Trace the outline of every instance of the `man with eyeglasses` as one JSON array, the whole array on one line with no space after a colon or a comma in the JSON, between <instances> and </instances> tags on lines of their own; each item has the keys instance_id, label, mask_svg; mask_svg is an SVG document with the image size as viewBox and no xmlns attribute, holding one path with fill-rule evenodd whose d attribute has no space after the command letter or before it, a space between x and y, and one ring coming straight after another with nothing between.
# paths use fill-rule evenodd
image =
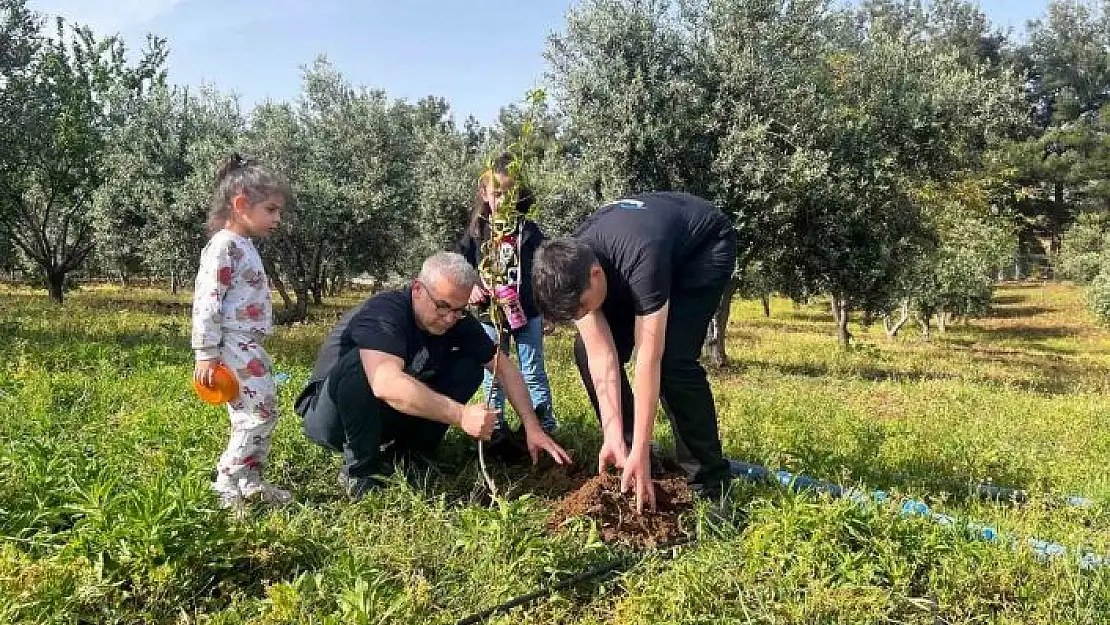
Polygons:
<instances>
[{"instance_id":1,"label":"man with eyeglasses","mask_svg":"<svg viewBox=\"0 0 1110 625\"><path fill-rule=\"evenodd\" d=\"M425 260L418 277L404 288L375 295L344 315L320 348L312 377L295 403L306 436L318 444L344 454L345 462L339 481L353 499L359 499L380 482L374 477L390 471L394 460L418 461L431 455L450 426L457 426L474 439L489 440L497 412L480 404L466 405L482 382L484 368L492 371L524 425L528 450L534 463L543 451L560 464L570 462L566 452L544 432L535 413L521 373L507 356L495 358L497 349L476 319L467 313L467 305L478 276L476 270L458 253L441 252Z\"/></svg>"}]
</instances>

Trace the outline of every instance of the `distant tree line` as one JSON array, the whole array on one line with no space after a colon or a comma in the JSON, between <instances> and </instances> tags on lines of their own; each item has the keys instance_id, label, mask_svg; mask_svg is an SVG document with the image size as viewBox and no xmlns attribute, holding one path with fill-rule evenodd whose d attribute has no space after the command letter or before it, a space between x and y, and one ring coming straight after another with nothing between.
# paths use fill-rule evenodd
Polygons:
<instances>
[{"instance_id":1,"label":"distant tree line","mask_svg":"<svg viewBox=\"0 0 1110 625\"><path fill-rule=\"evenodd\" d=\"M539 122L529 165L544 228L553 234L567 233L600 202L640 190L685 190L711 199L735 219L742 240L733 293L769 301L771 294L828 301L841 344L849 344L851 319L882 320L892 337L911 319L925 330L985 312L998 278L1053 273L1054 268L1104 289L1110 318L1110 270L1104 270L1110 160L1110 3L1051 2L1042 18L1028 24L1023 41L999 29L970 1L870 0L850 7L823 0L582 0L547 44L549 104L508 104L488 127L471 117L457 124L447 100L432 95L412 103L373 88L352 85L322 56L304 67L301 96L294 102L265 102L246 112L231 94L174 85L166 73L167 41L153 36L133 62L120 39L32 12L23 0L0 0L0 269L29 276L60 303L72 276L93 275L120 280L154 276L175 288L190 282L204 237L203 226L215 163L233 149L263 158L289 176L295 194L281 231L262 248L286 321L297 320L359 275L381 283L411 272L428 253L446 247L462 232L485 158L516 138L525 119ZM727 306L722 305L717 326L727 322Z\"/></svg>"}]
</instances>

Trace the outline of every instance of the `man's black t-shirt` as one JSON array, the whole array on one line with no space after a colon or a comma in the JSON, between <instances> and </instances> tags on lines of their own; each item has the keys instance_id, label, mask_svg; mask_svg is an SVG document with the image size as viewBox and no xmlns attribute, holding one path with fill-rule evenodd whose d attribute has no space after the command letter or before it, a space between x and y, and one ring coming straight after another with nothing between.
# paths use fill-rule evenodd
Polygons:
<instances>
[{"instance_id":1,"label":"man's black t-shirt","mask_svg":"<svg viewBox=\"0 0 1110 625\"><path fill-rule=\"evenodd\" d=\"M419 329L412 307L412 287L385 292L373 296L354 309L345 314L326 339L318 354L311 382L325 379L338 360L354 348L381 351L403 359L405 372L417 379L426 382L435 376L450 359L467 358L480 365L487 363L495 356L495 347L477 320L467 314L442 336L431 335Z\"/></svg>"},{"instance_id":2,"label":"man's black t-shirt","mask_svg":"<svg viewBox=\"0 0 1110 625\"><path fill-rule=\"evenodd\" d=\"M697 288L715 283L731 275L735 258L734 240L735 232L729 218L708 201L686 193L656 192L629 196L601 207L576 232L575 237L586 243L596 254L607 278L607 294L602 310L611 326L629 324L634 316L650 314L658 310L670 299L672 291Z\"/></svg>"}]
</instances>

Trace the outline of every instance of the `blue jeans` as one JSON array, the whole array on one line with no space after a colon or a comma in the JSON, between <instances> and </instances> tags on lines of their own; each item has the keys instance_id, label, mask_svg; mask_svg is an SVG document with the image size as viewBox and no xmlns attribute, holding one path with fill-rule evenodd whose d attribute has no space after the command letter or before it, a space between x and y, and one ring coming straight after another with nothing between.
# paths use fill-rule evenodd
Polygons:
<instances>
[{"instance_id":1,"label":"blue jeans","mask_svg":"<svg viewBox=\"0 0 1110 625\"><path fill-rule=\"evenodd\" d=\"M543 341L543 321L541 315L529 319L527 324L514 334L507 336L500 346L501 350L509 354L509 338L516 346L516 351L523 377L529 392L533 407L540 418L541 424L545 431L552 432L558 425L553 409L551 388L544 364ZM492 407L503 412L494 427L504 430L507 426L504 417L505 398L499 384L493 384L493 375L486 371L482 388ZM492 324L482 324L493 342L497 342L496 329Z\"/></svg>"}]
</instances>

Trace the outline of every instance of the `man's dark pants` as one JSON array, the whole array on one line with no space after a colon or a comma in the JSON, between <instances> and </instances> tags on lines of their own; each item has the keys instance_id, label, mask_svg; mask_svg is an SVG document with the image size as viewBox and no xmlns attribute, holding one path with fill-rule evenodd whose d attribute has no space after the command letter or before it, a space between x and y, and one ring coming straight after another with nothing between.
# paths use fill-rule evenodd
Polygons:
<instances>
[{"instance_id":1,"label":"man's dark pants","mask_svg":"<svg viewBox=\"0 0 1110 625\"><path fill-rule=\"evenodd\" d=\"M675 434L677 460L687 472L691 482L715 488L727 483L731 478L729 464L723 455L719 436L716 410L706 372L699 360L709 323L716 311L729 277L727 275L711 284L692 289L673 291L670 299L660 377L660 397ZM633 393L627 374L622 365L620 373L622 419L626 443L631 444L634 416ZM596 414L600 417L600 410L583 343L580 337L576 341L574 351L577 366ZM633 349L633 328L623 327L611 328L616 345L619 362L623 365L629 362Z\"/></svg>"},{"instance_id":2,"label":"man's dark pants","mask_svg":"<svg viewBox=\"0 0 1110 625\"><path fill-rule=\"evenodd\" d=\"M340 359L303 409L298 404L298 412L302 413L304 434L319 445L344 454L346 474L353 478L368 477L389 469L383 463L383 444L389 444L389 458L408 455L431 456L448 429L447 424L401 413L374 395L367 380L357 349L353 349ZM443 369L424 382L431 389L461 403L468 402L482 383L482 366L467 358L457 358L444 365Z\"/></svg>"}]
</instances>

